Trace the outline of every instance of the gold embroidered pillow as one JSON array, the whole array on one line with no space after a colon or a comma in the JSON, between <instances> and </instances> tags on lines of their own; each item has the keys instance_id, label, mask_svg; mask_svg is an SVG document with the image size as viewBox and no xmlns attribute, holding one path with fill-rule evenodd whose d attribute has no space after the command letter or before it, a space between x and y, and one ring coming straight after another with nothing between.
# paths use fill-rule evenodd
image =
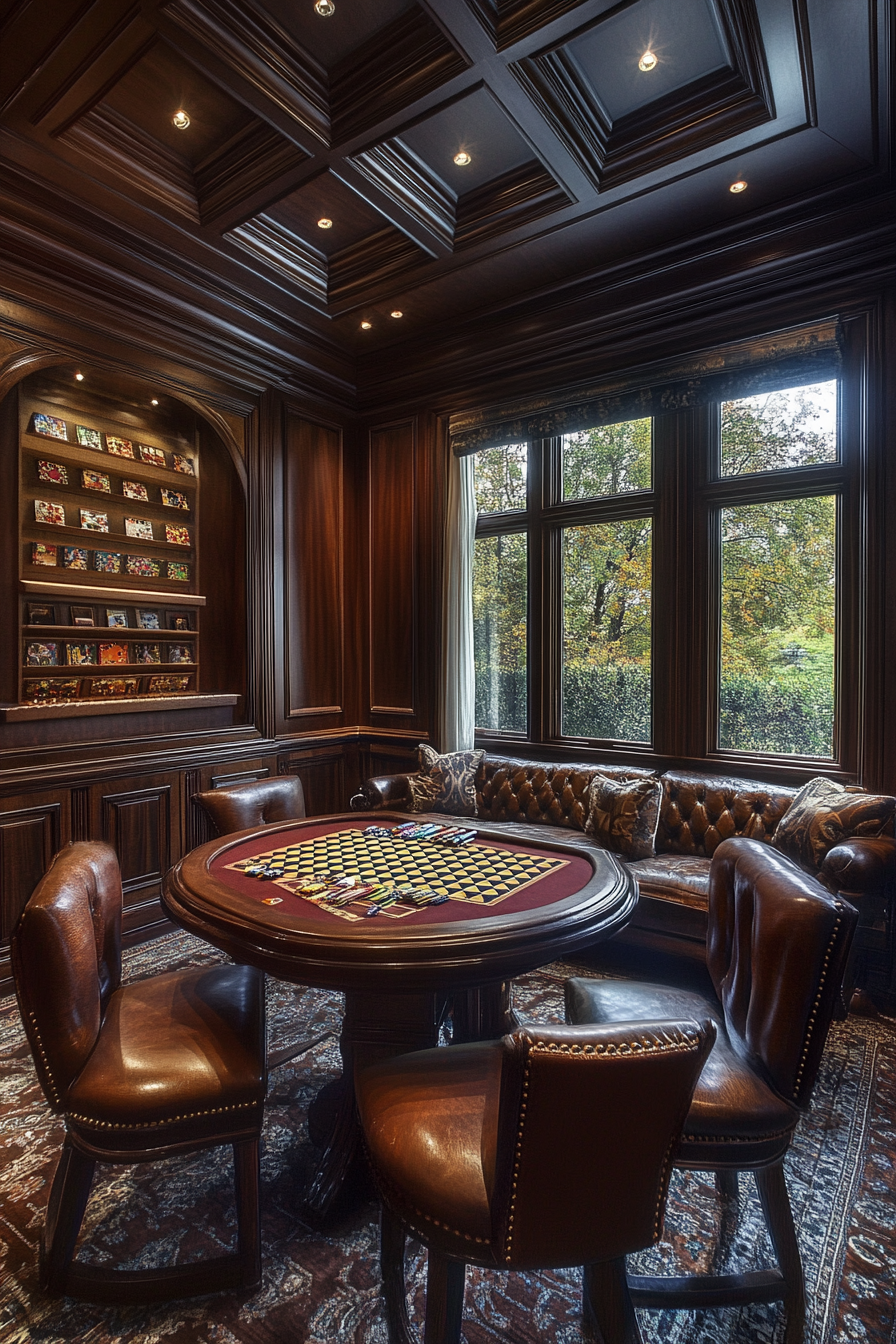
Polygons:
<instances>
[{"instance_id":1,"label":"gold embroidered pillow","mask_svg":"<svg viewBox=\"0 0 896 1344\"><path fill-rule=\"evenodd\" d=\"M803 867L818 869L829 851L842 840L853 837L875 837L892 833L896 800L891 796L853 792L825 777L817 777L809 781L797 794L788 810L777 824L772 841L774 847Z\"/></svg>"},{"instance_id":2,"label":"gold embroidered pillow","mask_svg":"<svg viewBox=\"0 0 896 1344\"><path fill-rule=\"evenodd\" d=\"M459 816L476 816L475 777L484 754L483 750L439 754L426 744L420 744L418 748L419 772L409 777L410 806L413 812L436 811Z\"/></svg>"},{"instance_id":3,"label":"gold embroidered pillow","mask_svg":"<svg viewBox=\"0 0 896 1344\"><path fill-rule=\"evenodd\" d=\"M604 848L632 861L653 856L662 794L662 785L658 779L618 780L596 773L589 787L589 805L584 830Z\"/></svg>"}]
</instances>

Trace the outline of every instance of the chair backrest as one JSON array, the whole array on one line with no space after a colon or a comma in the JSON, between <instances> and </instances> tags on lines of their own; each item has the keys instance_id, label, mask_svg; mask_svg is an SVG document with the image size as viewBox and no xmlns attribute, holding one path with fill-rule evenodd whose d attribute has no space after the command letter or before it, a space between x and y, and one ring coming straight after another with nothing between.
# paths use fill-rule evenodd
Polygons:
<instances>
[{"instance_id":1,"label":"chair backrest","mask_svg":"<svg viewBox=\"0 0 896 1344\"><path fill-rule=\"evenodd\" d=\"M652 1244L660 1235L674 1145L684 1123L696 1082L716 1035L712 1021L671 1020L658 1022L579 1026L529 1025L505 1037L495 1165L491 1199L494 1253L507 1265L520 1268L576 1265L619 1256Z\"/></svg>"},{"instance_id":2,"label":"chair backrest","mask_svg":"<svg viewBox=\"0 0 896 1344\"><path fill-rule=\"evenodd\" d=\"M840 999L840 989L858 913L853 905L827 891L821 884L767 844L741 837L725 840L714 852L710 872L707 947L707 965L724 1012L727 1031L736 1051L783 1097L800 1108L808 1104L830 1024Z\"/></svg>"},{"instance_id":3,"label":"chair backrest","mask_svg":"<svg viewBox=\"0 0 896 1344\"><path fill-rule=\"evenodd\" d=\"M93 1050L110 995L119 987L121 974L121 921L122 889L118 861L112 847L100 842L77 842L60 851L32 894L13 931L11 942L12 966L19 1005L42 1088L53 1110L65 1110L68 1090Z\"/></svg>"},{"instance_id":4,"label":"chair backrest","mask_svg":"<svg viewBox=\"0 0 896 1344\"><path fill-rule=\"evenodd\" d=\"M304 818L306 814L303 787L297 775L289 774L198 793L193 797L203 808L214 824L219 835L227 835L234 832L270 823Z\"/></svg>"}]
</instances>

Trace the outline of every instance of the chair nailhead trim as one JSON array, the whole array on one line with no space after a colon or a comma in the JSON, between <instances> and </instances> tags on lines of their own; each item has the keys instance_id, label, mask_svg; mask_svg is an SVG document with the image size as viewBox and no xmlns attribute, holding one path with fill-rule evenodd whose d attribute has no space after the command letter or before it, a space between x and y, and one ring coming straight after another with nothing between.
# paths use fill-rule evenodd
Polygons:
<instances>
[{"instance_id":1,"label":"chair nailhead trim","mask_svg":"<svg viewBox=\"0 0 896 1344\"><path fill-rule=\"evenodd\" d=\"M258 1107L258 1102L246 1102L223 1107L211 1108L203 1111L187 1113L162 1120L139 1123L116 1123L97 1120L74 1112L69 1113L70 1119L94 1128L108 1130L143 1130L160 1128L199 1118L225 1114Z\"/></svg>"},{"instance_id":2,"label":"chair nailhead trim","mask_svg":"<svg viewBox=\"0 0 896 1344\"><path fill-rule=\"evenodd\" d=\"M793 1130L793 1125L785 1129L768 1134L757 1136L722 1136L683 1134L682 1140L688 1142L713 1144L717 1143L734 1144L745 1144L764 1143L790 1135Z\"/></svg>"},{"instance_id":3,"label":"chair nailhead trim","mask_svg":"<svg viewBox=\"0 0 896 1344\"><path fill-rule=\"evenodd\" d=\"M408 1203L399 1187L379 1170L375 1168L378 1182L393 1193L396 1204L409 1206L415 1215L426 1222L468 1242L484 1245L490 1244L490 1239L478 1237L472 1234L462 1232L449 1224L426 1213L413 1204Z\"/></svg>"},{"instance_id":4,"label":"chair nailhead trim","mask_svg":"<svg viewBox=\"0 0 896 1344\"><path fill-rule=\"evenodd\" d=\"M37 1046L48 1082L52 1091L52 1104L61 1111L63 1104L56 1083L49 1065L48 1059L44 1048L39 1029L33 1010L29 1010L29 1019L32 1025Z\"/></svg>"},{"instance_id":5,"label":"chair nailhead trim","mask_svg":"<svg viewBox=\"0 0 896 1344\"><path fill-rule=\"evenodd\" d=\"M793 1089L793 1097L796 1098L805 1069L813 1031L817 1016L818 1010L839 928L842 921L838 915L831 933L822 968L817 994L810 1013L807 1025L803 1051ZM838 901L835 908L842 911L843 907Z\"/></svg>"}]
</instances>

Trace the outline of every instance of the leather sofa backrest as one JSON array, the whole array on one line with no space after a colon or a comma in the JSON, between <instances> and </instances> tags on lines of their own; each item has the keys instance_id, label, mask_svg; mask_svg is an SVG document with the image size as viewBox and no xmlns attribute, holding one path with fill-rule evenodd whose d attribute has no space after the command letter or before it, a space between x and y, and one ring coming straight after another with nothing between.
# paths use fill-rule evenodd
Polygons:
<instances>
[{"instance_id":1,"label":"leather sofa backrest","mask_svg":"<svg viewBox=\"0 0 896 1344\"><path fill-rule=\"evenodd\" d=\"M718 845L727 838L742 836L769 843L779 820L789 808L798 789L785 786L770 786L746 779L711 776L694 772L671 770L662 774L663 793L656 843L656 852L711 857Z\"/></svg>"},{"instance_id":2,"label":"leather sofa backrest","mask_svg":"<svg viewBox=\"0 0 896 1344\"><path fill-rule=\"evenodd\" d=\"M524 821L584 831L588 805L588 788L594 776L599 774L615 779L637 779L654 777L650 770L601 764L599 769L589 765L570 763L543 763L522 759L485 755L476 777L477 816L482 822Z\"/></svg>"}]
</instances>

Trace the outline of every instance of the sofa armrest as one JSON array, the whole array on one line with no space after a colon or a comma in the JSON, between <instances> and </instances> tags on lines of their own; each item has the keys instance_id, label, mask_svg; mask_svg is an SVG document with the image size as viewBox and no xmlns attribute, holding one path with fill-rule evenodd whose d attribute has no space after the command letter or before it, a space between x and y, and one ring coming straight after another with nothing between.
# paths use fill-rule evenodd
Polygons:
<instances>
[{"instance_id":1,"label":"sofa armrest","mask_svg":"<svg viewBox=\"0 0 896 1344\"><path fill-rule=\"evenodd\" d=\"M892 892L896 875L896 840L891 837L866 838L854 837L841 842L828 852L819 869L819 878L828 889L839 894L861 909L867 898L888 898Z\"/></svg>"},{"instance_id":2,"label":"sofa armrest","mask_svg":"<svg viewBox=\"0 0 896 1344\"><path fill-rule=\"evenodd\" d=\"M362 783L358 792L350 801L351 810L362 811L389 809L405 811L409 808L408 773L369 778Z\"/></svg>"}]
</instances>

